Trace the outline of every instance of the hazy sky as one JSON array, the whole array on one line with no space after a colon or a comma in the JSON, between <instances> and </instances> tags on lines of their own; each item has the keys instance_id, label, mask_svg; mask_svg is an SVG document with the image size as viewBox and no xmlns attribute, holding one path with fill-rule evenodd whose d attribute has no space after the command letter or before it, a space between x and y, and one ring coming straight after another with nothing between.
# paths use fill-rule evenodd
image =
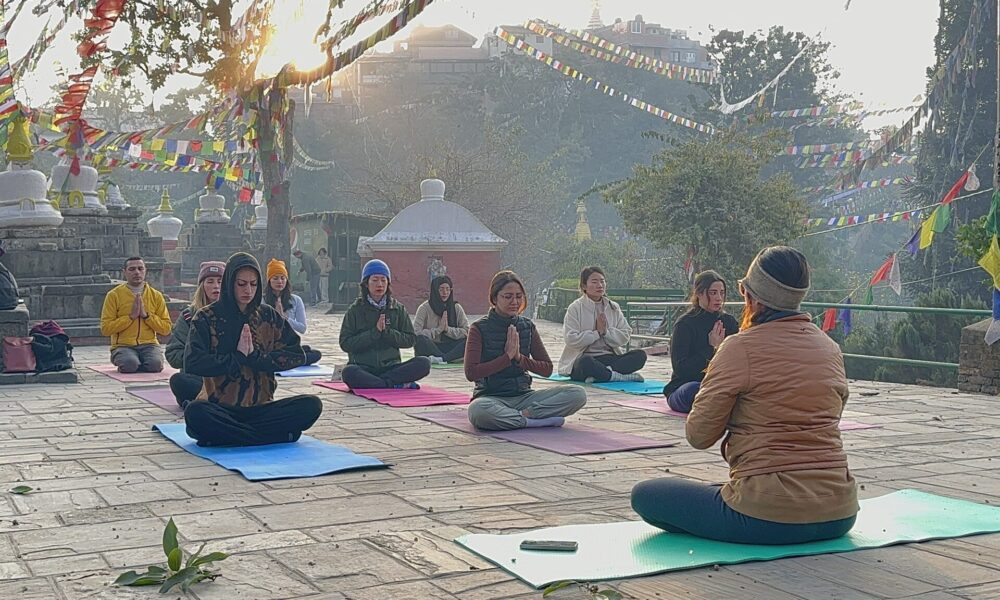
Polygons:
<instances>
[{"instance_id":1,"label":"hazy sky","mask_svg":"<svg viewBox=\"0 0 1000 600\"><path fill-rule=\"evenodd\" d=\"M605 23L642 14L646 21L657 22L666 27L687 29L691 37L706 42L711 35L709 27L752 30L777 25L811 34L820 33L823 39L832 43L828 59L842 74L836 87L864 101L869 107L892 107L906 105L925 89L925 70L933 61L933 40L939 8L936 0L852 0L849 10L844 11L844 0L691 0L684 2L669 2L662 0L603 0L600 12ZM498 24L517 24L536 16L570 27L585 27L591 13L591 0L436 0L417 21L429 25L452 23L479 37ZM74 26L78 30L81 24L72 22L60 35L56 46L47 52L37 73L26 78L22 88L30 102L49 98L49 89L57 80L53 66L61 63L68 72L75 72L78 66L69 37ZM36 37L45 21L24 11L9 36L12 61L20 57ZM302 5L307 13L326 7L326 0L277 0L278 10L287 14ZM317 21L308 14L296 31L281 31L299 44L311 39ZM347 8L365 4L365 0L348 0ZM112 45L124 36L122 31L113 36Z\"/></svg>"}]
</instances>

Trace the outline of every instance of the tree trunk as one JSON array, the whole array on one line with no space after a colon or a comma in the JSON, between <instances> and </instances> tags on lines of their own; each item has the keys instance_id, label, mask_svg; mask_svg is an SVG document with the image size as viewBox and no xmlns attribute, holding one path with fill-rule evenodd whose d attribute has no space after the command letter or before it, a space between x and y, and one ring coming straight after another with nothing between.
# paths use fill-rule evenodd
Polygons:
<instances>
[{"instance_id":1,"label":"tree trunk","mask_svg":"<svg viewBox=\"0 0 1000 600\"><path fill-rule=\"evenodd\" d=\"M268 218L263 261L276 258L290 265L290 218L292 214L290 200L290 178L292 166L292 145L294 102L289 98L286 105L287 91L282 87L268 93L259 114L260 156L263 188L268 208ZM270 116L275 112L280 113L284 123L282 138L282 148L278 148L278 135ZM284 167L283 173L279 166L278 152L282 154L280 160Z\"/></svg>"}]
</instances>

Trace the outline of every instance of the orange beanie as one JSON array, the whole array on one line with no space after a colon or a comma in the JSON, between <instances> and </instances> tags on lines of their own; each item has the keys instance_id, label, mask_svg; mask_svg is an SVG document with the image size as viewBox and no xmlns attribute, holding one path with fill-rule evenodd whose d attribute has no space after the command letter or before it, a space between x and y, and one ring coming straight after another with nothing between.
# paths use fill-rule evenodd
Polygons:
<instances>
[{"instance_id":1,"label":"orange beanie","mask_svg":"<svg viewBox=\"0 0 1000 600\"><path fill-rule=\"evenodd\" d=\"M284 262L277 259L272 259L267 263L266 276L268 280L277 275L283 275L288 279L288 272Z\"/></svg>"}]
</instances>

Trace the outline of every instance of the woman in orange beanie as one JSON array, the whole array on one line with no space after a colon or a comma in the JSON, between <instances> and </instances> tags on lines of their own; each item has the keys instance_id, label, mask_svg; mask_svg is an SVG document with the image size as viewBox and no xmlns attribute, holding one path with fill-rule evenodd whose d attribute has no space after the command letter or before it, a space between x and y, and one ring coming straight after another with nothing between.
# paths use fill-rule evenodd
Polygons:
<instances>
[{"instance_id":1,"label":"woman in orange beanie","mask_svg":"<svg viewBox=\"0 0 1000 600\"><path fill-rule=\"evenodd\" d=\"M304 303L300 296L292 293L289 283L288 272L284 262L277 259L272 259L268 262L266 270L267 284L264 290L264 302L272 307L287 320L294 330L301 335L307 331L306 317ZM314 364L320 360L321 352L312 349L306 345L302 345L306 358L306 364Z\"/></svg>"}]
</instances>

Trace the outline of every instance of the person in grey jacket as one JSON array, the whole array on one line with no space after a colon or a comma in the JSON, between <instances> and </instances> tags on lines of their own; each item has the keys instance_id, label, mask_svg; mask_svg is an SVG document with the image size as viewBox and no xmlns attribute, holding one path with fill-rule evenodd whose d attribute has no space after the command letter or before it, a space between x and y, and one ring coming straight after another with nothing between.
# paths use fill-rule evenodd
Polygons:
<instances>
[{"instance_id":1,"label":"person in grey jacket","mask_svg":"<svg viewBox=\"0 0 1000 600\"><path fill-rule=\"evenodd\" d=\"M202 386L202 377L184 372L184 361L191 320L196 312L203 307L218 300L221 292L225 263L216 261L201 262L198 279L198 287L191 305L182 310L173 326L171 339L166 348L165 353L168 364L182 371L172 375L169 381L170 388L178 403L183 408L198 395Z\"/></svg>"}]
</instances>

